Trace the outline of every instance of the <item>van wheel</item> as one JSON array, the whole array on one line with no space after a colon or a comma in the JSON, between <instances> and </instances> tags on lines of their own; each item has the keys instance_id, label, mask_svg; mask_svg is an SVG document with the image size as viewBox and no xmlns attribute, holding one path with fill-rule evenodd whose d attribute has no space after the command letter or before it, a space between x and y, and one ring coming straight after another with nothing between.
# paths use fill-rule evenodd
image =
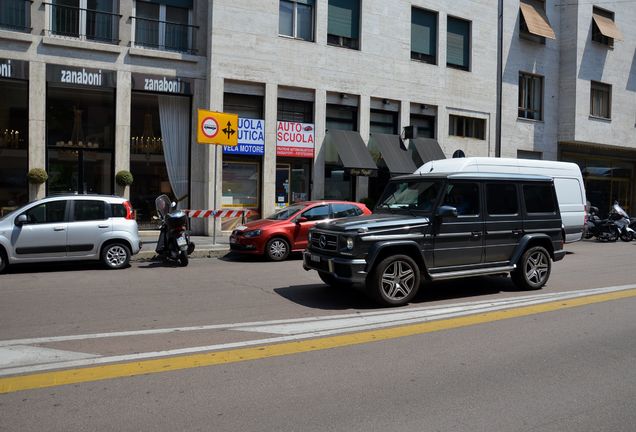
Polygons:
<instances>
[{"instance_id":1,"label":"van wheel","mask_svg":"<svg viewBox=\"0 0 636 432\"><path fill-rule=\"evenodd\" d=\"M2 247L0 247L0 274L2 274L8 267L8 258L6 253Z\"/></svg>"},{"instance_id":2,"label":"van wheel","mask_svg":"<svg viewBox=\"0 0 636 432\"><path fill-rule=\"evenodd\" d=\"M324 283L330 287L335 288L344 288L342 289L350 288L354 285L351 283L339 281L332 275L328 273L318 272L319 277Z\"/></svg>"},{"instance_id":3,"label":"van wheel","mask_svg":"<svg viewBox=\"0 0 636 432\"><path fill-rule=\"evenodd\" d=\"M520 260L516 269L511 273L511 277L515 285L520 288L526 290L537 290L542 288L549 278L551 270L551 259L546 249L540 246L536 246L525 251Z\"/></svg>"},{"instance_id":4,"label":"van wheel","mask_svg":"<svg viewBox=\"0 0 636 432\"><path fill-rule=\"evenodd\" d=\"M102 250L101 257L102 261L107 268L112 269L120 269L128 266L130 260L131 254L129 248L125 245L121 243L112 243L105 246Z\"/></svg>"},{"instance_id":5,"label":"van wheel","mask_svg":"<svg viewBox=\"0 0 636 432\"><path fill-rule=\"evenodd\" d=\"M420 281L420 271L417 265L413 259L406 255L396 255L387 257L378 264L373 271L367 281L367 287L370 294L381 304L387 306L398 306L406 304L413 299L419 289Z\"/></svg>"},{"instance_id":6,"label":"van wheel","mask_svg":"<svg viewBox=\"0 0 636 432\"><path fill-rule=\"evenodd\" d=\"M281 238L273 238L268 241L265 248L265 253L268 259L275 261L281 261L285 260L288 256L290 252L290 247L289 243L285 240Z\"/></svg>"}]
</instances>

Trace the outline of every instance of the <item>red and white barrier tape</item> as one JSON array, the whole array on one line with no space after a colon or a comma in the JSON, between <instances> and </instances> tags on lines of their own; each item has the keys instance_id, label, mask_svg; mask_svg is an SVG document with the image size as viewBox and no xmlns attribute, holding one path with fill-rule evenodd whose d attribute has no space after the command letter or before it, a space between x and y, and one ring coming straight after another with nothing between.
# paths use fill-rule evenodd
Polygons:
<instances>
[{"instance_id":1,"label":"red and white barrier tape","mask_svg":"<svg viewBox=\"0 0 636 432\"><path fill-rule=\"evenodd\" d=\"M223 209L221 210L184 210L187 216L194 218L207 218L212 217L216 218L223 217L233 217L248 216L251 212L251 210L241 210Z\"/></svg>"}]
</instances>

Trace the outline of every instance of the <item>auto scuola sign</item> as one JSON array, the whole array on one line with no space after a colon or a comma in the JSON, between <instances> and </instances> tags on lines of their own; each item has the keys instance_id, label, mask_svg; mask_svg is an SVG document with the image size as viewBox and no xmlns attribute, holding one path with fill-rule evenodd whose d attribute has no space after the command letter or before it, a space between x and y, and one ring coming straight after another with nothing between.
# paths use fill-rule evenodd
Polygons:
<instances>
[{"instance_id":1,"label":"auto scuola sign","mask_svg":"<svg viewBox=\"0 0 636 432\"><path fill-rule=\"evenodd\" d=\"M238 145L234 147L224 146L223 149L223 154L254 155L264 156L265 137L264 124L264 120L260 119L252 119L242 118L238 117Z\"/></svg>"},{"instance_id":2,"label":"auto scuola sign","mask_svg":"<svg viewBox=\"0 0 636 432\"><path fill-rule=\"evenodd\" d=\"M277 122L276 141L276 152L277 156L285 157L314 158L314 153L315 129L314 124L283 121Z\"/></svg>"}]
</instances>

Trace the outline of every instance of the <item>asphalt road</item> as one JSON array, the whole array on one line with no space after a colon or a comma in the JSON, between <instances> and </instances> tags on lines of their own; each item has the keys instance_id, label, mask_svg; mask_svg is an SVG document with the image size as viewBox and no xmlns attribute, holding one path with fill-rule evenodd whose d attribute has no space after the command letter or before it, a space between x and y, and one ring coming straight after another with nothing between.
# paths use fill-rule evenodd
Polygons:
<instances>
[{"instance_id":1,"label":"asphalt road","mask_svg":"<svg viewBox=\"0 0 636 432\"><path fill-rule=\"evenodd\" d=\"M633 431L636 423L636 317L636 297L627 297L561 309L530 311L526 315L471 322L478 315L468 311L463 325L377 339L372 342L320 347L246 361L231 356L219 364L120 378L92 379L73 384L10 392L0 395L0 430L20 431L41 430L100 430L381 431ZM355 291L337 292L322 285L314 273L302 271L300 259L275 264L252 259L193 260L188 268L175 268L140 262L123 271L106 271L92 264L16 267L0 278L0 354L3 342L31 338L22 345L88 356L79 361L190 349L208 346L246 346L264 339L298 334L318 346L321 340L315 325L347 326L356 318L384 320L399 314L457 310L505 301L521 301L528 296L549 296L595 288L636 284L635 243L604 244L583 241L567 247L571 253L554 265L549 285L539 292L518 292L507 278L481 278L435 284L424 289L409 307L382 311ZM361 333L352 327L343 329L345 339ZM271 320L284 321L283 329L272 327ZM299 322L309 330L289 330ZM168 354L164 364L180 362ZM153 334L143 332L154 329L173 329ZM504 310L520 310L520 306L506 306Z\"/></svg>"}]
</instances>

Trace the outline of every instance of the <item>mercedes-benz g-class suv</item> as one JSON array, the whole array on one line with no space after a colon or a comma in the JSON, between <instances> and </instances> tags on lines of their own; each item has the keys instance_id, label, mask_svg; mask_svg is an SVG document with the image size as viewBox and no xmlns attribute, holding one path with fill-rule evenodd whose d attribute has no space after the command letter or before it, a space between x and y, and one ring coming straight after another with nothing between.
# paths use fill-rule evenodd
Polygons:
<instances>
[{"instance_id":1,"label":"mercedes-benz g-class suv","mask_svg":"<svg viewBox=\"0 0 636 432\"><path fill-rule=\"evenodd\" d=\"M322 280L330 286L358 286L384 305L392 306L407 304L416 294L422 281L432 281L483 275L510 274L513 282L522 289L541 289L550 277L551 262L564 258L562 223L552 178L543 176L475 173L438 173L395 177L388 183L372 215L345 219L319 224L310 231L308 247L302 256L305 270L317 270Z\"/></svg>"}]
</instances>

